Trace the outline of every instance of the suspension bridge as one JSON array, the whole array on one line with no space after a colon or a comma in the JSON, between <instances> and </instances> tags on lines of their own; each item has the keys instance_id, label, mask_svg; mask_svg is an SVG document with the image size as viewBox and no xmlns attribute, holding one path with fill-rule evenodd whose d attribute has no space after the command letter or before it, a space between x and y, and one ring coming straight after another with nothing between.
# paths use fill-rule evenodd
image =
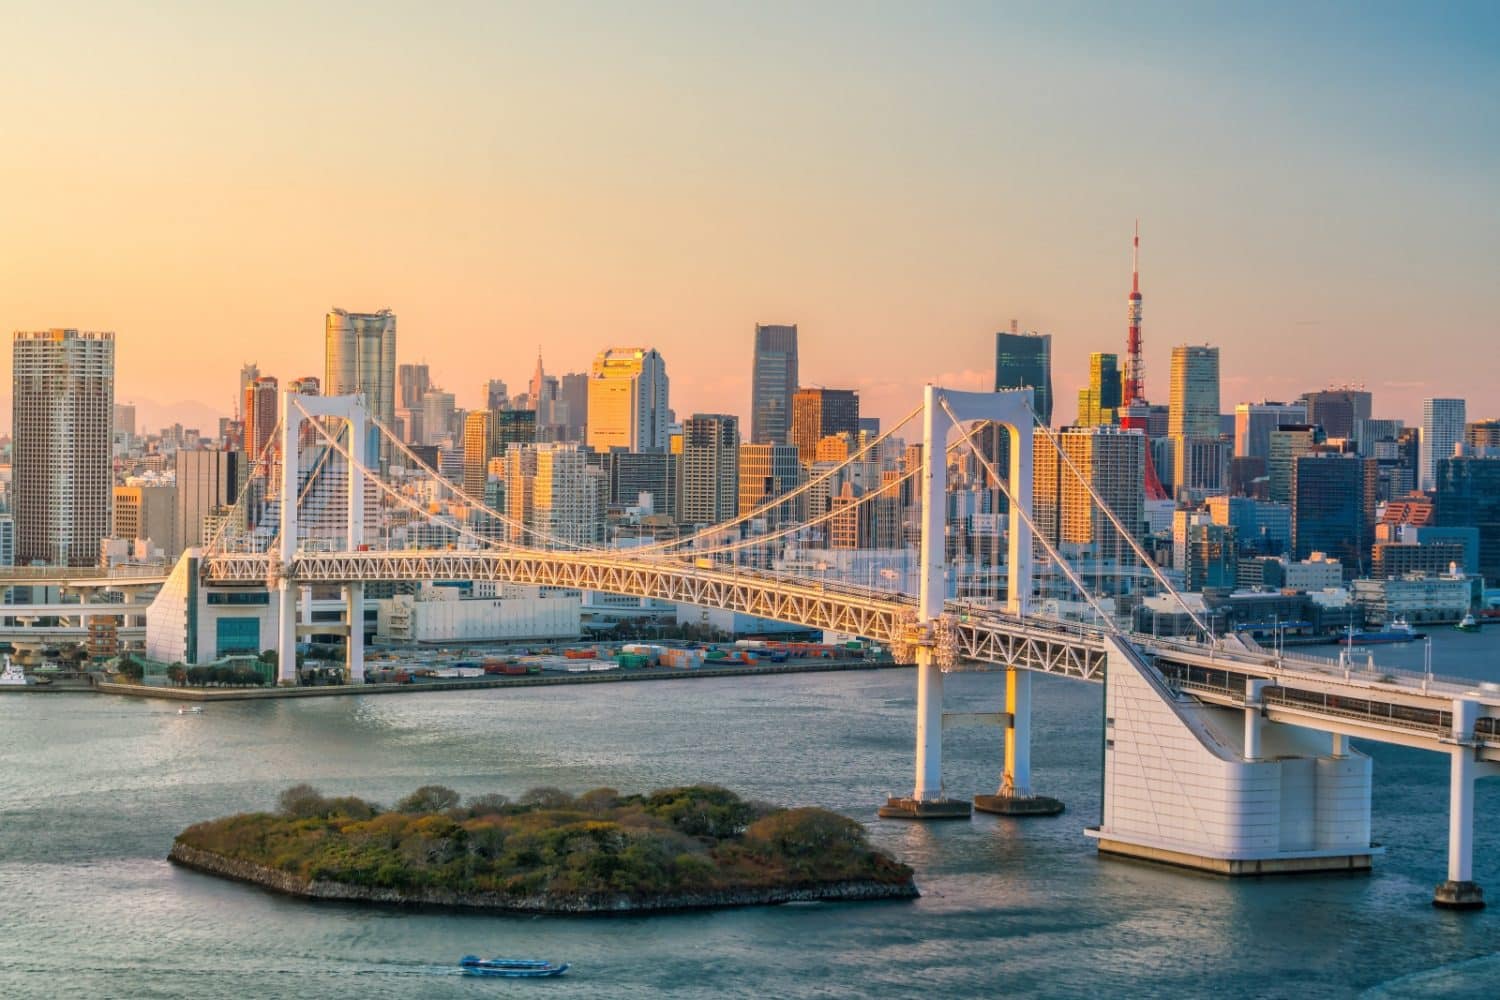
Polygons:
<instances>
[{"instance_id":1,"label":"suspension bridge","mask_svg":"<svg viewBox=\"0 0 1500 1000\"><path fill-rule=\"evenodd\" d=\"M280 420L233 510L206 546L185 552L147 612L148 655L192 664L215 656L212 624L221 617L250 615L276 645L281 683L295 683L298 602L311 586L342 588L350 680L363 679L365 587L415 581L477 581L603 592L724 610L886 642L901 661L916 663L915 775L912 793L882 805L881 816L919 820L969 816L972 808L1010 815L1056 814L1063 805L1033 789L1030 764L1031 676L1043 672L1104 685L1104 801L1102 822L1088 831L1102 851L1231 874L1367 869L1380 850L1370 839L1371 760L1348 743L1351 736L1441 752L1451 759L1448 878L1434 894L1438 905L1482 907L1482 893L1472 878L1473 786L1478 777L1500 773L1500 697L1458 680L1357 670L1351 664L1270 652L1244 640L1217 638L1152 560L1054 434L1035 420L1030 389L974 394L928 386L922 406L842 461L817 466L804 484L730 520L675 538L612 547L563 520L524 509L519 481L506 484L516 502L492 506L440 474L364 409L360 398L283 395ZM894 537L919 549L915 583L892 591L775 567L778 547L827 543L839 519L896 518ZM1088 493L1092 528L1125 555L1107 600L1096 594L1032 514L1035 449ZM943 727L977 722L1001 727L1004 765L995 794L950 797L942 778ZM954 548L949 477L975 484L1005 516L981 560ZM1195 637L1166 639L1131 632L1112 602L1151 593L1174 598L1200 631ZM1005 705L999 714L944 712L943 677L960 669L1004 672ZM804 513L803 508L879 458L887 469L861 493ZM1039 613L1032 605L1044 578L1076 595L1075 609ZM922 445L890 461L899 430L920 420ZM390 468L378 468L382 441L389 441Z\"/></svg>"}]
</instances>

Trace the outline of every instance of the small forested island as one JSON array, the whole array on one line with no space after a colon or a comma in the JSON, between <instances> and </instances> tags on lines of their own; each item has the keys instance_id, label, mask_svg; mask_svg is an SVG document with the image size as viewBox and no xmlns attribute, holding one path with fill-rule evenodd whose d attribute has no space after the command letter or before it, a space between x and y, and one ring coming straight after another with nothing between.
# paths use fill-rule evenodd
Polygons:
<instances>
[{"instance_id":1,"label":"small forested island","mask_svg":"<svg viewBox=\"0 0 1500 1000\"><path fill-rule=\"evenodd\" d=\"M743 800L726 789L704 785L663 789L644 795L625 795L605 787L575 796L554 788L533 789L517 799L490 794L462 800L457 792L440 786L423 786L388 810L355 797L326 797L305 784L281 793L277 811L238 814L190 826L175 838L169 857L182 866L308 898L542 913L610 913L770 904L798 901L912 898L918 895L911 869L868 845L861 824L820 808L782 808Z\"/></svg>"}]
</instances>

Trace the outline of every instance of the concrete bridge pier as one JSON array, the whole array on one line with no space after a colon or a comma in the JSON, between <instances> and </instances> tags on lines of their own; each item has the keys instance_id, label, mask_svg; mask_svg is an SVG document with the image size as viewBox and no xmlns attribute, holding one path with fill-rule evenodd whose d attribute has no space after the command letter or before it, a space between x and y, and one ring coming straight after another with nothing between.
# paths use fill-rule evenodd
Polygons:
<instances>
[{"instance_id":1,"label":"concrete bridge pier","mask_svg":"<svg viewBox=\"0 0 1500 1000\"><path fill-rule=\"evenodd\" d=\"M295 583L284 576L278 581L276 591L278 604L277 627L277 681L280 686L295 686L297 682L296 653L296 634L298 589Z\"/></svg>"},{"instance_id":2,"label":"concrete bridge pier","mask_svg":"<svg viewBox=\"0 0 1500 1000\"><path fill-rule=\"evenodd\" d=\"M916 771L914 791L910 797L890 797L877 811L878 817L900 819L956 819L971 817L971 807L967 801L947 798L942 780L943 674L936 660L935 650L930 646L920 646L915 653L917 665Z\"/></svg>"},{"instance_id":3,"label":"concrete bridge pier","mask_svg":"<svg viewBox=\"0 0 1500 1000\"><path fill-rule=\"evenodd\" d=\"M1454 744L1450 754L1450 797L1447 879L1436 887L1433 904L1442 908L1473 910L1485 907L1482 890L1472 879L1474 783L1479 769L1472 741L1480 707L1478 702L1460 698L1454 700L1452 715L1452 733Z\"/></svg>"},{"instance_id":4,"label":"concrete bridge pier","mask_svg":"<svg viewBox=\"0 0 1500 1000\"><path fill-rule=\"evenodd\" d=\"M346 648L346 662L348 681L352 684L364 684L364 583L350 582L343 587L348 632Z\"/></svg>"},{"instance_id":5,"label":"concrete bridge pier","mask_svg":"<svg viewBox=\"0 0 1500 1000\"><path fill-rule=\"evenodd\" d=\"M1006 669L1006 706L1009 719L1004 738L1004 761L1000 787L995 795L976 795L973 800L974 808L983 812L1008 816L1040 816L1061 814L1065 808L1061 800L1034 794L1031 787L1030 747L1031 741L1031 672L1012 666Z\"/></svg>"}]
</instances>

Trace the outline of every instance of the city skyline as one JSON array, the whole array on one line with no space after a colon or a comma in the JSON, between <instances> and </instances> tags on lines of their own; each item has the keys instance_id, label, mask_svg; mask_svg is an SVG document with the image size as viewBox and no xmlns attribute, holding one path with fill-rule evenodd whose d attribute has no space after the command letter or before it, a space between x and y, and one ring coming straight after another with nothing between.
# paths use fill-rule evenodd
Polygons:
<instances>
[{"instance_id":1,"label":"city skyline","mask_svg":"<svg viewBox=\"0 0 1500 1000\"><path fill-rule=\"evenodd\" d=\"M11 120L18 146L49 153L0 165L11 220L0 264L18 278L0 289L0 320L13 329L109 329L120 335L119 398L137 403L145 426L231 408L217 381L198 377L252 360L283 379L321 371L312 331L333 302L402 316L401 361L428 361L435 381L472 406L479 376L521 383L540 341L558 371L578 370L606 343L650 343L673 364L677 410L749 414L749 371L736 362L757 322L800 325L803 382L859 388L865 411L890 420L923 380L980 388L989 380L990 339L1012 321L1053 335L1055 391L1065 399L1086 382L1089 353L1122 351L1130 224L1140 216L1148 396L1163 400L1171 345L1208 342L1223 348L1226 405L1359 381L1375 392L1377 412L1416 423L1424 396L1466 397L1476 415L1500 410L1481 372L1456 360L1481 351L1495 333L1491 277L1498 208L1482 195L1497 172L1494 133L1479 126L1500 77L1493 10L1457 7L1445 21L1394 8L1352 16L1279 7L1252 17L1208 11L1184 24L1161 8L1079 15L949 8L923 14L882 7L851 26L850 8L679 11L674 18L596 13L602 31L582 37L554 12L454 8L437 15L391 10L361 18L270 9L245 22L228 12L161 11L138 22L106 12L87 25L39 8L16 36L0 78L21 99ZM333 83L319 69L348 35L393 71ZM94 57L65 81L43 71L58 45L94 50ZM198 74L202 86L182 88L144 62ZM660 74L621 73L644 52L665 67ZM857 372L846 370L849 344L867 345ZM753 172L741 160L745 143L761 149ZM367 143L354 172L337 164ZM202 316L230 316L206 336ZM876 71L900 52L902 73ZM506 59L481 57L504 39ZM749 72L769 58L777 74ZM102 171L93 152L115 151Z\"/></svg>"}]
</instances>

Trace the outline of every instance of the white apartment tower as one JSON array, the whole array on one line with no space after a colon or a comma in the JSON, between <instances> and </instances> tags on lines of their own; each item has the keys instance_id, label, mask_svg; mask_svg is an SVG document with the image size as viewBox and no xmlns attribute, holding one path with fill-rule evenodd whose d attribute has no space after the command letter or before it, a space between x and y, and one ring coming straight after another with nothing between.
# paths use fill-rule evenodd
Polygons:
<instances>
[{"instance_id":1,"label":"white apartment tower","mask_svg":"<svg viewBox=\"0 0 1500 1000\"><path fill-rule=\"evenodd\" d=\"M57 565L90 566L98 562L101 539L109 535L112 518L112 439L115 345L113 332L81 332L70 328L13 334L13 470L16 562L23 565L39 560Z\"/></svg>"},{"instance_id":2,"label":"white apartment tower","mask_svg":"<svg viewBox=\"0 0 1500 1000\"><path fill-rule=\"evenodd\" d=\"M1436 489L1437 462L1452 457L1456 445L1464 440L1466 417L1466 400L1454 398L1430 398L1424 400L1419 457L1421 488L1425 490Z\"/></svg>"},{"instance_id":3,"label":"white apartment tower","mask_svg":"<svg viewBox=\"0 0 1500 1000\"><path fill-rule=\"evenodd\" d=\"M587 445L597 451L606 452L611 448L622 448L631 452L665 452L668 447L668 380L663 357L653 348L610 348L600 353L593 362L588 386Z\"/></svg>"}]
</instances>

